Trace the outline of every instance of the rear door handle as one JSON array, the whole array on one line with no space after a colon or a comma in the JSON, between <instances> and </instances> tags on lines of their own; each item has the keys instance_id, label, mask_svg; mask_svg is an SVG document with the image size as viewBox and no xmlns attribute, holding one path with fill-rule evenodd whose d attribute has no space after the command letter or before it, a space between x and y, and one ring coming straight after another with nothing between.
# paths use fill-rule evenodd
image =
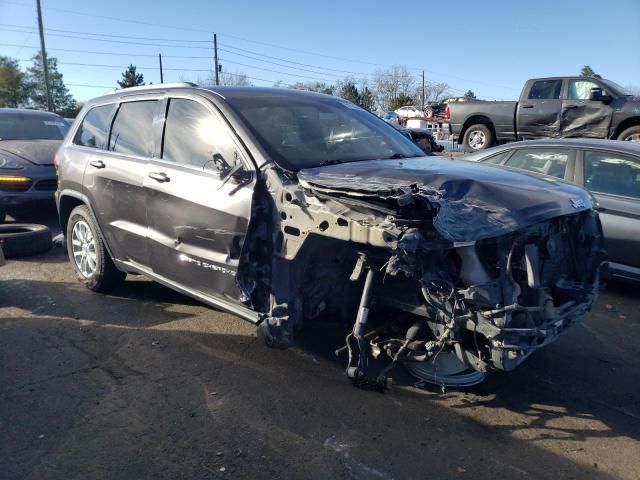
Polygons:
<instances>
[{"instance_id":1,"label":"rear door handle","mask_svg":"<svg viewBox=\"0 0 640 480\"><path fill-rule=\"evenodd\" d=\"M103 161L97 160L93 160L95 161L90 161L90 165L91 165L96 168L101 169L106 167L106 166Z\"/></svg>"},{"instance_id":2,"label":"rear door handle","mask_svg":"<svg viewBox=\"0 0 640 480\"><path fill-rule=\"evenodd\" d=\"M531 105L523 105L522 108L526 108L527 109L532 108L535 106Z\"/></svg>"},{"instance_id":3,"label":"rear door handle","mask_svg":"<svg viewBox=\"0 0 640 480\"><path fill-rule=\"evenodd\" d=\"M151 172L147 175L151 178L161 183L169 182L170 178L163 172Z\"/></svg>"},{"instance_id":4,"label":"rear door handle","mask_svg":"<svg viewBox=\"0 0 640 480\"><path fill-rule=\"evenodd\" d=\"M568 109L574 109L578 107L578 105L567 105L563 108Z\"/></svg>"}]
</instances>

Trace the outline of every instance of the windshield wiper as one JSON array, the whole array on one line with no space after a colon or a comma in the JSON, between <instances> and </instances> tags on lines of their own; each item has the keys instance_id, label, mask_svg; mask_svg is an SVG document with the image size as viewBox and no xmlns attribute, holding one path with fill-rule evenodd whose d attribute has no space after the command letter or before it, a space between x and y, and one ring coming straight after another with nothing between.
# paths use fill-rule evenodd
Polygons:
<instances>
[{"instance_id":1,"label":"windshield wiper","mask_svg":"<svg viewBox=\"0 0 640 480\"><path fill-rule=\"evenodd\" d=\"M396 153L389 157L389 159L398 159L409 158L413 158L413 156L405 154L400 153Z\"/></svg>"}]
</instances>

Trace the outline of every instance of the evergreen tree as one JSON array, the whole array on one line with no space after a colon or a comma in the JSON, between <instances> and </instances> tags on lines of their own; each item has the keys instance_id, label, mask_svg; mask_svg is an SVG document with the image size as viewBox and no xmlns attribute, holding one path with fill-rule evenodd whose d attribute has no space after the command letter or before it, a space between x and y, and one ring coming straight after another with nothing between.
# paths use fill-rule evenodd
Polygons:
<instances>
[{"instance_id":1,"label":"evergreen tree","mask_svg":"<svg viewBox=\"0 0 640 480\"><path fill-rule=\"evenodd\" d=\"M476 95L475 94L472 90L468 90L464 95L464 98L469 99L477 99Z\"/></svg>"},{"instance_id":2,"label":"evergreen tree","mask_svg":"<svg viewBox=\"0 0 640 480\"><path fill-rule=\"evenodd\" d=\"M339 92L339 96L355 104L360 104L361 96L355 84L350 81L346 81L341 87Z\"/></svg>"},{"instance_id":3,"label":"evergreen tree","mask_svg":"<svg viewBox=\"0 0 640 480\"><path fill-rule=\"evenodd\" d=\"M363 108L369 111L373 111L375 107L375 98L373 93L366 85L362 90L360 97L359 105Z\"/></svg>"},{"instance_id":4,"label":"evergreen tree","mask_svg":"<svg viewBox=\"0 0 640 480\"><path fill-rule=\"evenodd\" d=\"M0 107L7 107L16 108L22 105L26 98L26 92L24 86L24 80L25 74L21 70L17 61L8 57L0 56Z\"/></svg>"},{"instance_id":5,"label":"evergreen tree","mask_svg":"<svg viewBox=\"0 0 640 480\"><path fill-rule=\"evenodd\" d=\"M122 88L126 88L138 86L145 85L143 74L138 74L136 71L136 66L130 64L128 68L122 74L122 80L117 81L118 85Z\"/></svg>"},{"instance_id":6,"label":"evergreen tree","mask_svg":"<svg viewBox=\"0 0 640 480\"><path fill-rule=\"evenodd\" d=\"M33 65L27 69L25 80L24 82L25 92L28 97L27 105L32 108L43 110L48 110L47 96L44 76L42 56L40 52L33 56ZM56 57L47 57L49 84L49 88L54 112L73 110L75 107L75 101L64 84L62 72L61 74L58 70Z\"/></svg>"}]
</instances>

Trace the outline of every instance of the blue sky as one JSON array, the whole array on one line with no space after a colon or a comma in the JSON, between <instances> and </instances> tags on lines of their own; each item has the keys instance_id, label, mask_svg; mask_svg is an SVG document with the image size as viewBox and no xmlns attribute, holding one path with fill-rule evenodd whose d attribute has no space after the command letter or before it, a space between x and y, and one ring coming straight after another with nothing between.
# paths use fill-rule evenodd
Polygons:
<instances>
[{"instance_id":1,"label":"blue sky","mask_svg":"<svg viewBox=\"0 0 640 480\"><path fill-rule=\"evenodd\" d=\"M181 2L112 0L99 2L63 0L42 0L47 50L60 61L59 69L74 96L81 101L99 95L115 84L126 64L135 63L147 82L159 82L157 54L162 52L165 81L202 79L213 62L211 58L184 58L212 56L212 32L217 31L223 68L232 73L241 72L255 78L255 85L268 85L281 79L285 83L316 80L330 82L354 72L357 79L394 64L407 65L418 77L424 68L427 81L446 82L459 94L470 88L483 98L515 99L524 81L530 77L577 74L584 64L590 64L596 72L622 85L640 85L640 0L613 0L609 2L585 0L492 1L488 0L376 2L369 1L271 2L250 0L229 2L198 0ZM29 60L39 45L34 0L0 0L0 55ZM90 37L89 31L102 41L71 37ZM154 40L120 38L124 36L146 37ZM73 64L109 65L104 67Z\"/></svg>"}]
</instances>

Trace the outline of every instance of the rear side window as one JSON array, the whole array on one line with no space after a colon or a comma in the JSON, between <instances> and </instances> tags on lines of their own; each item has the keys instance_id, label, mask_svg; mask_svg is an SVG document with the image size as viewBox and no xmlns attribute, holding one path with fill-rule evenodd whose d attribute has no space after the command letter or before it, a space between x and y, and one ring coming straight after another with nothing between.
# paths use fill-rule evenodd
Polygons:
<instances>
[{"instance_id":1,"label":"rear side window","mask_svg":"<svg viewBox=\"0 0 640 480\"><path fill-rule=\"evenodd\" d=\"M640 162L627 156L611 152L585 151L584 156L584 168L585 188L598 193L605 193L636 198L640 198Z\"/></svg>"},{"instance_id":2,"label":"rear side window","mask_svg":"<svg viewBox=\"0 0 640 480\"><path fill-rule=\"evenodd\" d=\"M502 162L511 152L509 149L508 151L502 152L494 155L484 160L484 162L488 163L497 164L501 164Z\"/></svg>"},{"instance_id":3,"label":"rear side window","mask_svg":"<svg viewBox=\"0 0 640 480\"><path fill-rule=\"evenodd\" d=\"M566 169L569 156L568 150L552 149L518 149L509 159L506 163L506 166L525 170L564 179Z\"/></svg>"},{"instance_id":4,"label":"rear side window","mask_svg":"<svg viewBox=\"0 0 640 480\"><path fill-rule=\"evenodd\" d=\"M174 98L169 101L163 141L162 159L190 166L203 167L211 161L210 169L224 170L236 165L239 154L226 126L203 105L193 100Z\"/></svg>"},{"instance_id":5,"label":"rear side window","mask_svg":"<svg viewBox=\"0 0 640 480\"><path fill-rule=\"evenodd\" d=\"M139 101L122 103L118 111L114 120L110 137L109 150L119 153L136 156L144 156L146 157L151 155L152 136L152 126L154 113L158 102L154 100L148 101Z\"/></svg>"},{"instance_id":6,"label":"rear side window","mask_svg":"<svg viewBox=\"0 0 640 480\"><path fill-rule=\"evenodd\" d=\"M530 90L528 98L531 99L559 99L562 85L562 80L542 80L534 82Z\"/></svg>"},{"instance_id":7,"label":"rear side window","mask_svg":"<svg viewBox=\"0 0 640 480\"><path fill-rule=\"evenodd\" d=\"M92 109L86 114L74 136L73 144L100 149L106 149L106 144L108 136L109 126L109 121L113 107L113 105L104 105Z\"/></svg>"}]
</instances>

